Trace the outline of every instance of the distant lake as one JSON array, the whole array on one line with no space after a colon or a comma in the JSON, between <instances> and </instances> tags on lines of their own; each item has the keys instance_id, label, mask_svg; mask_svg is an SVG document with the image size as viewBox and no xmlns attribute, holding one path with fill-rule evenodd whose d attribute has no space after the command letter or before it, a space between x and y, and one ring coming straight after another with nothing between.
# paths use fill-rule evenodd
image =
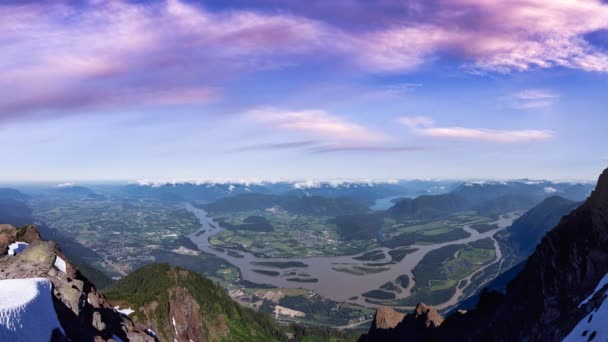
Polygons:
<instances>
[{"instance_id":1,"label":"distant lake","mask_svg":"<svg viewBox=\"0 0 608 342\"><path fill-rule=\"evenodd\" d=\"M375 201L375 202L371 207L370 205L370 209L375 211L386 210L393 206L394 205L393 200L401 198L409 197L406 195L395 195L397 196L392 196L381 198Z\"/></svg>"}]
</instances>

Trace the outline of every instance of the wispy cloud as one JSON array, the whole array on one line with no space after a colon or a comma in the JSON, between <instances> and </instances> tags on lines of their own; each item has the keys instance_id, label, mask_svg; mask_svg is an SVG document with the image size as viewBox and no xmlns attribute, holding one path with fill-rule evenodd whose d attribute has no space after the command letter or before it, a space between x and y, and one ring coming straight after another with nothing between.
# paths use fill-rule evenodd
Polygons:
<instances>
[{"instance_id":1,"label":"wispy cloud","mask_svg":"<svg viewBox=\"0 0 608 342\"><path fill-rule=\"evenodd\" d=\"M425 117L420 116L416 117L404 117L397 120L402 124L409 128L414 133L434 138L482 141L497 143L516 143L538 141L548 140L554 137L554 132L547 130L533 130L529 129L517 130L502 130L482 128L448 127L437 127L432 119Z\"/></svg>"},{"instance_id":2,"label":"wispy cloud","mask_svg":"<svg viewBox=\"0 0 608 342\"><path fill-rule=\"evenodd\" d=\"M286 111L270 107L259 108L248 111L245 116L250 120L266 124L276 129L300 132L329 141L376 142L387 140L387 136L382 133L374 131L360 124L351 121L345 118L331 114L323 110L311 109L313 110Z\"/></svg>"},{"instance_id":3,"label":"wispy cloud","mask_svg":"<svg viewBox=\"0 0 608 342\"><path fill-rule=\"evenodd\" d=\"M546 89L528 89L512 94L511 97L514 102L513 107L521 109L530 109L539 108L550 107L558 100L560 96L556 93L550 90Z\"/></svg>"},{"instance_id":4,"label":"wispy cloud","mask_svg":"<svg viewBox=\"0 0 608 342\"><path fill-rule=\"evenodd\" d=\"M429 148L421 146L394 146L358 145L351 146L347 145L339 146L341 145L330 145L311 149L315 153L324 153L347 152L356 152L379 153L394 153L413 152L428 151Z\"/></svg>"},{"instance_id":5,"label":"wispy cloud","mask_svg":"<svg viewBox=\"0 0 608 342\"><path fill-rule=\"evenodd\" d=\"M238 147L229 151L236 152L260 151L269 150L281 150L298 149L307 148L319 145L319 141L309 140L304 141L297 141L274 143L268 143L254 144Z\"/></svg>"},{"instance_id":6,"label":"wispy cloud","mask_svg":"<svg viewBox=\"0 0 608 342\"><path fill-rule=\"evenodd\" d=\"M405 96L414 92L422 87L422 83L399 83L397 84L393 84L382 87L378 87L371 91L367 92L364 96L371 99L394 98Z\"/></svg>"}]
</instances>

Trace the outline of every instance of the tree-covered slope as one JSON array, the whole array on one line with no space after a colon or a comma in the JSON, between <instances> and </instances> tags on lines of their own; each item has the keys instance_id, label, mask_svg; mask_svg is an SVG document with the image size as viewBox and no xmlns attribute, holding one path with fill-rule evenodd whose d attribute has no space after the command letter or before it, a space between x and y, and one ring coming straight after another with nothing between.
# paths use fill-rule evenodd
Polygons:
<instances>
[{"instance_id":1,"label":"tree-covered slope","mask_svg":"<svg viewBox=\"0 0 608 342\"><path fill-rule=\"evenodd\" d=\"M141 268L109 286L104 292L110 300L125 306L129 306L135 310L133 317L137 320L155 328L156 335L168 341L190 339L194 341L213 340L254 341L275 341L281 339L281 331L270 317L239 306L225 293L223 289L211 281L193 272L163 264L152 264Z\"/></svg>"},{"instance_id":2,"label":"tree-covered slope","mask_svg":"<svg viewBox=\"0 0 608 342\"><path fill-rule=\"evenodd\" d=\"M316 340L331 341L343 341L348 336L336 330L317 328L306 328L299 326L279 326L271 316L241 306L230 298L220 286L194 272L164 264L151 264L138 269L105 289L105 295L114 303L123 307L130 307L135 311L131 317L136 321L144 323L155 331L161 341L256 341L264 342L271 341L285 341L289 340L302 341Z\"/></svg>"}]
</instances>

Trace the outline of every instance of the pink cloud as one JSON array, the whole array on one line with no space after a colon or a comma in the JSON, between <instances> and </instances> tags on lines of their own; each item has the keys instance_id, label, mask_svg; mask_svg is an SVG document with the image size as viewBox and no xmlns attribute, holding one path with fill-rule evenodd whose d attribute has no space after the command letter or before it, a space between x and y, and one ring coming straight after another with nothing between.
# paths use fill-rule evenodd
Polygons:
<instances>
[{"instance_id":1,"label":"pink cloud","mask_svg":"<svg viewBox=\"0 0 608 342\"><path fill-rule=\"evenodd\" d=\"M540 68L565 67L594 72L608 72L608 54L584 40L585 34L608 29L608 5L598 0L520 0L516 1L468 0L441 0L434 9L424 2L414 2L406 6L393 6L391 11L369 11L356 2L347 2L343 9L349 14L343 21L332 20L333 16L321 16L295 11L265 12L258 10L237 10L209 11L203 7L177 0L137 3L118 0L85 2L77 6L58 2L44 2L15 5L0 5L0 38L3 47L0 56L0 90L5 94L0 101L0 117L14 117L37 111L58 111L75 107L131 103L136 106L151 103L144 94L157 94L158 103L198 103L204 99L215 100L226 80L262 69L284 68L294 64L332 63L356 72L386 73L411 71L446 54L459 57L465 69L475 72L511 72ZM350 22L364 17L368 20L365 24ZM182 91L191 95L175 96ZM192 97L193 89L200 93Z\"/></svg>"},{"instance_id":2,"label":"pink cloud","mask_svg":"<svg viewBox=\"0 0 608 342\"><path fill-rule=\"evenodd\" d=\"M514 130L502 130L482 128L448 127L436 127L431 119L424 117L403 117L397 121L406 126L414 133L434 138L464 140L492 142L495 143L517 143L539 141L547 140L553 138L555 133L548 130L534 130L530 129Z\"/></svg>"},{"instance_id":3,"label":"pink cloud","mask_svg":"<svg viewBox=\"0 0 608 342\"><path fill-rule=\"evenodd\" d=\"M379 142L387 139L386 135L371 130L364 126L335 115L330 114L325 111L321 110L284 111L274 108L259 108L250 111L245 114L247 119L267 124L274 128L300 132L316 137L325 139L330 141L371 142Z\"/></svg>"}]
</instances>

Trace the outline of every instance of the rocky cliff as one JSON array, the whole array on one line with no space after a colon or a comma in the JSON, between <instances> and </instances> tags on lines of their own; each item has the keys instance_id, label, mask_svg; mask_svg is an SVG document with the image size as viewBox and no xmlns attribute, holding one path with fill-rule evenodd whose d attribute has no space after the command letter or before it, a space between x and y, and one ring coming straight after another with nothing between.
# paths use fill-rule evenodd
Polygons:
<instances>
[{"instance_id":1,"label":"rocky cliff","mask_svg":"<svg viewBox=\"0 0 608 342\"><path fill-rule=\"evenodd\" d=\"M468 312L460 311L448 317L439 326L415 324L405 327L409 315L405 315L402 321L391 329L384 329L384 335L377 335L378 327L373 326L363 339L369 341L405 340L414 341L561 341L585 320L592 322L594 311L599 310L603 303L608 286L600 282L608 273L608 169L600 176L596 189L584 203L562 219L557 226L546 235L526 262L521 272L509 283L506 293L483 292L476 308ZM595 328L581 331L580 339L589 340L597 337L602 333ZM596 317L595 320L604 319L608 317Z\"/></svg>"},{"instance_id":2,"label":"rocky cliff","mask_svg":"<svg viewBox=\"0 0 608 342\"><path fill-rule=\"evenodd\" d=\"M102 294L98 292L94 285L85 278L69 261L54 242L42 240L35 227L30 225L22 228L15 228L9 225L0 225L0 285L4 280L15 279L27 279L42 278L48 280L52 286L52 300L54 309L63 331L53 335L53 340L61 341L67 338L74 341L109 341L113 340L146 341L154 341L154 338L144 332L145 327L136 324L113 309ZM25 249L9 256L9 246L16 242L24 242ZM13 332L16 338L20 334L18 330ZM23 310L23 314L32 314L28 310Z\"/></svg>"}]
</instances>

